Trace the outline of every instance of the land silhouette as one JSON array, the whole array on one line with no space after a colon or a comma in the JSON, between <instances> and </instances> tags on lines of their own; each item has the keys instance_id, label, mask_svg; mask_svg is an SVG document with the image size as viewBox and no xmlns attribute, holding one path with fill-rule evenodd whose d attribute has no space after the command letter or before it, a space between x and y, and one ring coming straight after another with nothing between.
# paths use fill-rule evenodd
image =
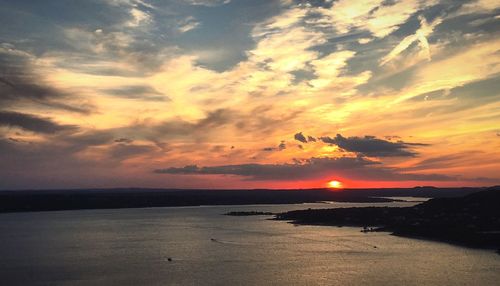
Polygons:
<instances>
[{"instance_id":1,"label":"land silhouette","mask_svg":"<svg viewBox=\"0 0 500 286\"><path fill-rule=\"evenodd\" d=\"M314 209L291 211L275 215L275 220L286 220L296 224L343 226L356 226L363 227L363 232L374 231L387 231L399 236L414 237L437 240L472 247L496 249L500 255L500 187L493 187L486 190L454 198L435 198L411 207L370 207L323 209Z\"/></svg>"},{"instance_id":2,"label":"land silhouette","mask_svg":"<svg viewBox=\"0 0 500 286\"><path fill-rule=\"evenodd\" d=\"M450 188L416 187L414 188L377 189L347 189L340 191L333 191L329 189L275 190L256 189L252 190L193 190L159 189L128 188L112 189L91 189L0 191L0 212L51 211L65 210L92 209L137 208L152 207L196 206L205 205L239 205L262 204L287 204L310 203L326 201L367 203L396 201L399 199L393 197L409 196L430 198L449 197L454 197L483 190L486 188Z\"/></svg>"}]
</instances>

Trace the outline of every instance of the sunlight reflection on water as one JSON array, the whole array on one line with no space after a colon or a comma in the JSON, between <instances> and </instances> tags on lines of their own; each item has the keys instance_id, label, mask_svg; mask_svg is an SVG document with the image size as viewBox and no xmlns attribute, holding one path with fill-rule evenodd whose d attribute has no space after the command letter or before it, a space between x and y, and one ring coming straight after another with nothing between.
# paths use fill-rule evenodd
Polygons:
<instances>
[{"instance_id":1,"label":"sunlight reflection on water","mask_svg":"<svg viewBox=\"0 0 500 286\"><path fill-rule=\"evenodd\" d=\"M269 216L234 217L220 215L229 211L248 210L279 212L294 209L358 206L367 206L367 204L326 204L235 206L220 206L142 209L63 211L59 212L0 214L0 276L4 285L451 285L495 285L500 279L500 256L491 251L469 249L441 243L396 237L383 233L361 233L359 228L310 226L295 226L286 222L266 220ZM404 202L378 205L412 205Z\"/></svg>"}]
</instances>

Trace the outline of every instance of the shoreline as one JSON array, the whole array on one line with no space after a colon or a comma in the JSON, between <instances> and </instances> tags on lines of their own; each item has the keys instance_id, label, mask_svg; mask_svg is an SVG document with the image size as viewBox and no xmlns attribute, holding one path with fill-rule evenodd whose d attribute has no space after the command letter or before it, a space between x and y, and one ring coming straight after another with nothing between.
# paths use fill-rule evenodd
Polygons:
<instances>
[{"instance_id":1,"label":"shoreline","mask_svg":"<svg viewBox=\"0 0 500 286\"><path fill-rule=\"evenodd\" d=\"M274 220L282 220L293 224L301 225L336 226L362 227L366 231L384 231L396 236L437 241L465 247L496 250L500 254L500 201L500 188L493 188L489 191L484 191L458 198L438 199L433 199L411 207L367 207L307 210L299 210L286 212L275 215Z\"/></svg>"},{"instance_id":2,"label":"shoreline","mask_svg":"<svg viewBox=\"0 0 500 286\"><path fill-rule=\"evenodd\" d=\"M462 243L451 240L443 239L434 237L430 237L418 235L403 234L399 233L389 230L381 228L374 227L375 229L368 231L363 231L363 227L358 225L336 225L325 223L307 223L292 221L286 221L279 219L271 218L268 220L273 220L282 221L298 226L309 226L330 227L334 227L341 228L345 227L352 228L357 228L362 233L368 233L372 232L376 233L379 232L398 237L412 239L429 241L443 243L455 246L468 248L472 249L492 251L500 255L500 248L492 246L480 246Z\"/></svg>"}]
</instances>

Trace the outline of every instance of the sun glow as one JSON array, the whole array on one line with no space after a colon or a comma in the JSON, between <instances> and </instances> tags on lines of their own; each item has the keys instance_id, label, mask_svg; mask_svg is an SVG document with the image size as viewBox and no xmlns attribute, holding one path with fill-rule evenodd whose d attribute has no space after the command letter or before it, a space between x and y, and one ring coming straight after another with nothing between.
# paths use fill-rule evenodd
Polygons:
<instances>
[{"instance_id":1,"label":"sun glow","mask_svg":"<svg viewBox=\"0 0 500 286\"><path fill-rule=\"evenodd\" d=\"M343 186L343 185L340 181L332 180L333 181L329 181L327 184L329 188L337 189L341 189Z\"/></svg>"}]
</instances>

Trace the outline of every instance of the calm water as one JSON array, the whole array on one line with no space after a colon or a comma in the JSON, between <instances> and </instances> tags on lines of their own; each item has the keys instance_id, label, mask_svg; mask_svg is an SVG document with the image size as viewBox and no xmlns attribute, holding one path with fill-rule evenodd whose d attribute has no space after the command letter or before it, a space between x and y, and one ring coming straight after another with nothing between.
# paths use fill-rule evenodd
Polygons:
<instances>
[{"instance_id":1,"label":"calm water","mask_svg":"<svg viewBox=\"0 0 500 286\"><path fill-rule=\"evenodd\" d=\"M233 217L220 215L228 211L243 210L281 211L296 209L357 205L355 204L329 204L201 207L71 211L34 213L0 214L0 285L500 285L500 256L493 252L463 248L442 243L396 237L383 233L360 233L359 228L308 226L294 226L286 222L270 221L261 216L245 217ZM398 203L393 205L409 205L409 203Z\"/></svg>"}]
</instances>

